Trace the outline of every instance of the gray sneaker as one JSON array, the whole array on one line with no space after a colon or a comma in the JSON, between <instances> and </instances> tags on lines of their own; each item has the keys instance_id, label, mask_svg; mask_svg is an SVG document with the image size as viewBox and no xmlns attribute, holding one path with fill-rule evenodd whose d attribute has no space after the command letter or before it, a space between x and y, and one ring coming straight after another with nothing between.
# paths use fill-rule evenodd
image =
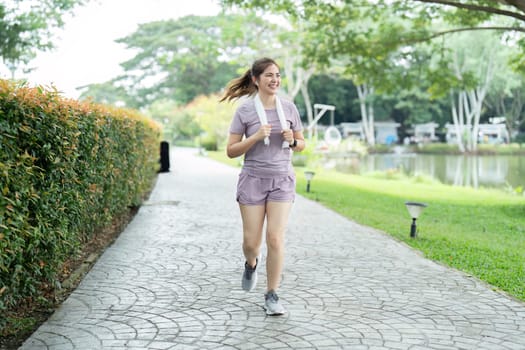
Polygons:
<instances>
[{"instance_id":1,"label":"gray sneaker","mask_svg":"<svg viewBox=\"0 0 525 350\"><path fill-rule=\"evenodd\" d=\"M258 257L256 260L256 265L253 267L249 266L247 262L245 262L245 267L242 278L242 289L246 291L250 291L254 289L256 285L257 281L257 273L256 269L258 264Z\"/></svg>"},{"instance_id":2,"label":"gray sneaker","mask_svg":"<svg viewBox=\"0 0 525 350\"><path fill-rule=\"evenodd\" d=\"M269 290L265 295L265 306L266 314L270 316L276 316L283 315L286 313L286 309L284 308L280 302L278 297L274 290Z\"/></svg>"}]
</instances>

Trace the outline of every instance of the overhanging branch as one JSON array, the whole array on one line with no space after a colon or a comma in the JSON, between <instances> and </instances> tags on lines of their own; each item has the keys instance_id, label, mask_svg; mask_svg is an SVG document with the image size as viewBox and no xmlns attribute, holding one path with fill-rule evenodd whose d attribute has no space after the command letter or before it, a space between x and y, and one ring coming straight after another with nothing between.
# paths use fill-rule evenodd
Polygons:
<instances>
[{"instance_id":1,"label":"overhanging branch","mask_svg":"<svg viewBox=\"0 0 525 350\"><path fill-rule=\"evenodd\" d=\"M400 42L404 44L410 44L426 42L431 40L445 35L450 34L469 31L487 30L500 31L510 31L525 32L525 28L519 27L469 27L465 28L457 28L439 32L424 37L418 38L402 39ZM396 44L395 42L391 44Z\"/></svg>"},{"instance_id":2,"label":"overhanging branch","mask_svg":"<svg viewBox=\"0 0 525 350\"><path fill-rule=\"evenodd\" d=\"M525 22L525 15L516 12L510 11L488 6L482 6L473 4L465 3L461 3L453 1L443 0L415 0L413 1L434 4L438 4L450 6L458 8L476 11L489 13L501 15L518 19ZM523 10L515 5L511 5L521 10Z\"/></svg>"},{"instance_id":3,"label":"overhanging branch","mask_svg":"<svg viewBox=\"0 0 525 350\"><path fill-rule=\"evenodd\" d=\"M525 32L525 28L519 27L469 27L467 28L458 28L435 33L427 37L426 37L419 40L416 40L421 42L426 41L442 36L449 34L468 31L488 30L499 31L510 31Z\"/></svg>"}]
</instances>

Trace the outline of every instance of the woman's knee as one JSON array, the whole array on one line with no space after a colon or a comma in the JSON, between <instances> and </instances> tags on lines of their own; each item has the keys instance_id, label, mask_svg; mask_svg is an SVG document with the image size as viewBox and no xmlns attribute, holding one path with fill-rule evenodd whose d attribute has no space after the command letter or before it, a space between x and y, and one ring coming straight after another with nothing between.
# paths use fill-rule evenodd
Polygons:
<instances>
[{"instance_id":1,"label":"woman's knee","mask_svg":"<svg viewBox=\"0 0 525 350\"><path fill-rule=\"evenodd\" d=\"M243 242L243 249L246 251L250 251L255 253L258 252L258 251L260 247L260 243L258 240L254 239L247 239L245 238Z\"/></svg>"},{"instance_id":2,"label":"woman's knee","mask_svg":"<svg viewBox=\"0 0 525 350\"><path fill-rule=\"evenodd\" d=\"M276 250L282 250L284 247L284 234L279 232L280 233L273 233L269 232L266 239L266 243L269 249Z\"/></svg>"}]
</instances>

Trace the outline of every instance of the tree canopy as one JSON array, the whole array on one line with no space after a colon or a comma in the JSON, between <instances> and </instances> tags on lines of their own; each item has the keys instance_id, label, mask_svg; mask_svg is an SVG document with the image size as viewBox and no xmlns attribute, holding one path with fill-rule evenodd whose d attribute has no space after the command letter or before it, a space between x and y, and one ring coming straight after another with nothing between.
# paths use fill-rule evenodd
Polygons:
<instances>
[{"instance_id":1,"label":"tree canopy","mask_svg":"<svg viewBox=\"0 0 525 350\"><path fill-rule=\"evenodd\" d=\"M324 65L330 64L330 58L351 52L381 61L387 54L404 46L437 38L452 32L480 30L495 30L506 33L515 38L517 44L525 51L525 38L515 33L525 33L525 1L520 0L508 1L473 0L459 1L437 0L379 0L375 1L363 0L328 1L318 0L222 0L223 7L236 6L246 8L255 8L276 13L287 13L293 21L307 22L311 32L319 34L312 41L304 43L308 49L307 56ZM514 67L525 71L525 59L522 54L514 57ZM501 20L497 18L506 18L504 25ZM435 26L436 22L442 23L442 26ZM368 21L374 25L366 25ZM352 24L358 22L359 26Z\"/></svg>"},{"instance_id":2,"label":"tree canopy","mask_svg":"<svg viewBox=\"0 0 525 350\"><path fill-rule=\"evenodd\" d=\"M257 49L267 47L268 39L268 32L273 25L253 15L227 15L221 14L217 16L187 16L176 20L156 21L140 25L137 31L126 37L116 40L137 53L134 57L121 64L125 71L124 75L115 79L112 84L125 89L138 106L144 107L159 99L171 98L181 104L186 104L199 95L207 95L220 91L227 82L239 74L239 69L247 67ZM96 95L98 86L88 87L81 97Z\"/></svg>"},{"instance_id":3,"label":"tree canopy","mask_svg":"<svg viewBox=\"0 0 525 350\"><path fill-rule=\"evenodd\" d=\"M20 64L25 64L35 57L37 52L43 50L47 50L53 47L52 33L54 28L62 27L63 23L63 16L75 7L84 3L89 0L49 0L45 1L29 0L8 0L0 2L0 56L4 62L12 71L17 68Z\"/></svg>"},{"instance_id":4,"label":"tree canopy","mask_svg":"<svg viewBox=\"0 0 525 350\"><path fill-rule=\"evenodd\" d=\"M133 34L117 40L135 52L135 56L122 64L125 73L105 84L87 86L82 98L89 96L113 103L120 102L135 108L146 108L158 101L174 101L177 106L186 105L200 95L212 96L223 89L227 82L244 71L255 58L267 55L278 60L283 70L283 92L296 101L304 117L315 103L336 104L336 122L361 121L370 125L369 136L373 138L373 121L393 120L402 124L402 128L409 129L411 124L433 121L443 125L451 120L451 94L471 95L484 76L475 72L476 64L458 74L451 62L454 52L475 52L452 38L463 33L474 40L492 35L496 46L508 47L498 64L507 66L509 57L514 57L514 63L518 63L523 24L520 18L521 9L500 3L463 1L456 6L440 1L364 1L278 0L256 1L224 0L224 13L211 17L188 16L173 20L144 23ZM490 99L477 113L476 121L504 110L512 110L516 121L520 120L521 103L512 108L512 97L523 84L523 77L515 76L513 85L503 86L506 93ZM501 74L503 81L514 73L507 70ZM484 94L493 94L492 87L486 86ZM184 115L177 124L184 123Z\"/></svg>"}]
</instances>

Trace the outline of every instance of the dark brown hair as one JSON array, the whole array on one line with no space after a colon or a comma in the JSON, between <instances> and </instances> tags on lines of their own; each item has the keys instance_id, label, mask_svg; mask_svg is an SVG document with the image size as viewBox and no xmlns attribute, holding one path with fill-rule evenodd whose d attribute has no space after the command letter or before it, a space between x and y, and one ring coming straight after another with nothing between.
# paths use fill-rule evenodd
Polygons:
<instances>
[{"instance_id":1,"label":"dark brown hair","mask_svg":"<svg viewBox=\"0 0 525 350\"><path fill-rule=\"evenodd\" d=\"M271 65L279 66L274 60L270 58L265 57L255 61L252 65L251 69L247 70L241 77L231 80L227 85L225 92L223 96L220 100L220 102L227 100L228 102L246 95L250 96L256 93L258 90L257 86L253 83L252 77L258 78L264 71L268 67Z\"/></svg>"}]
</instances>

